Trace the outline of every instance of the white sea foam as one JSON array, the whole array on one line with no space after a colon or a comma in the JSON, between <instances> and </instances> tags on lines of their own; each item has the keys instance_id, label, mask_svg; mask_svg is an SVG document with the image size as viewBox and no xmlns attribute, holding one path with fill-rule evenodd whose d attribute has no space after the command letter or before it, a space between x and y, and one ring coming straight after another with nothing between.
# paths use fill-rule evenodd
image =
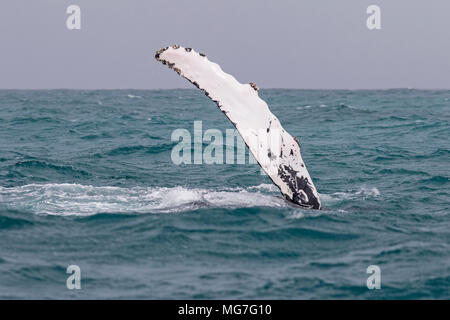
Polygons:
<instances>
[{"instance_id":1,"label":"white sea foam","mask_svg":"<svg viewBox=\"0 0 450 320\"><path fill-rule=\"evenodd\" d=\"M348 211L341 209L335 209L336 205L344 201L351 200L349 201L364 200L374 198L380 196L380 191L375 187L370 188L365 186L361 186L356 189L345 192L336 192L331 194L327 194L319 193L323 204L324 210L294 210L289 212L287 218L291 219L295 219L312 218L321 216L326 215L340 215L348 213Z\"/></svg>"},{"instance_id":2,"label":"white sea foam","mask_svg":"<svg viewBox=\"0 0 450 320\"><path fill-rule=\"evenodd\" d=\"M380 191L375 187L369 188L371 187L361 186L356 190L344 192L337 192L330 194L320 194L321 198L325 203L329 205L344 200L361 199L374 198L380 196Z\"/></svg>"},{"instance_id":3,"label":"white sea foam","mask_svg":"<svg viewBox=\"0 0 450 320\"><path fill-rule=\"evenodd\" d=\"M0 203L11 209L24 210L39 214L62 215L76 215L85 216L100 213L163 213L187 211L205 207L253 207L257 206L280 207L287 205L279 195L264 194L257 191L258 189L269 188L263 185L242 189L224 189L212 190L196 188L188 188L179 186L171 188L159 187L134 187L130 188L110 187L99 187L74 184L32 184L24 186L8 188L0 187Z\"/></svg>"},{"instance_id":4,"label":"white sea foam","mask_svg":"<svg viewBox=\"0 0 450 320\"><path fill-rule=\"evenodd\" d=\"M280 190L273 184L260 184L260 185L248 187L247 189L252 190L262 190L276 192Z\"/></svg>"},{"instance_id":5,"label":"white sea foam","mask_svg":"<svg viewBox=\"0 0 450 320\"><path fill-rule=\"evenodd\" d=\"M295 108L298 110L310 109L312 107L309 105L305 105L307 106L301 106Z\"/></svg>"},{"instance_id":6,"label":"white sea foam","mask_svg":"<svg viewBox=\"0 0 450 320\"><path fill-rule=\"evenodd\" d=\"M214 189L188 188L180 186L170 188L164 187L136 187L126 188L106 186L95 186L75 184L31 184L25 186L6 188L0 186L0 205L5 206L10 209L27 211L38 214L61 215L65 216L73 215L86 216L101 213L171 213L180 212L202 208L237 208L252 207L293 208L282 198L277 187L272 184L262 184L245 188L220 188ZM376 188L370 188L363 186L354 191L344 192L337 192L330 194L320 194L326 207L331 207L335 204L345 200L373 198L379 196L381 192ZM293 211L291 218L298 218L316 216L323 213L318 211L298 209Z\"/></svg>"},{"instance_id":7,"label":"white sea foam","mask_svg":"<svg viewBox=\"0 0 450 320\"><path fill-rule=\"evenodd\" d=\"M126 96L131 99L138 99L143 98L141 96L129 94Z\"/></svg>"}]
</instances>

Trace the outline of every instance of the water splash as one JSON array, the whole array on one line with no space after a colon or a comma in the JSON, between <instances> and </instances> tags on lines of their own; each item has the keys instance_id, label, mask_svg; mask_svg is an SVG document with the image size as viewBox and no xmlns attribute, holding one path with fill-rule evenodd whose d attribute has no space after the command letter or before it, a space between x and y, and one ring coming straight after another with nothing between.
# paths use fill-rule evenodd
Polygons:
<instances>
[{"instance_id":1,"label":"water splash","mask_svg":"<svg viewBox=\"0 0 450 320\"><path fill-rule=\"evenodd\" d=\"M136 187L126 188L107 186L96 186L76 184L30 184L22 186L8 188L0 187L0 204L14 210L23 210L38 214L70 216L71 215L86 216L101 213L172 213L188 211L203 208L239 208L260 207L287 208L292 207L279 194L278 189L272 184L263 184L241 188L219 188L215 189L189 188L181 186L171 187ZM381 195L377 188L361 187L354 192L338 192L331 194L320 194L328 207L344 200L373 198ZM305 217L305 210L296 208L296 217ZM306 216L314 216L314 212Z\"/></svg>"},{"instance_id":2,"label":"water splash","mask_svg":"<svg viewBox=\"0 0 450 320\"><path fill-rule=\"evenodd\" d=\"M257 186L244 189L240 188L232 189L228 188L212 190L197 188L188 188L180 186L170 188L162 187L136 187L126 188L103 186L89 186L77 184L31 184L23 186L8 188L0 187L0 204L5 205L8 209L23 210L38 214L61 215L76 215L85 216L100 213L166 213L187 211L207 207L221 207L225 208L242 207L255 207L259 206L270 207L282 207L287 206L286 202L279 196L262 193L256 190L266 188L266 186Z\"/></svg>"}]
</instances>

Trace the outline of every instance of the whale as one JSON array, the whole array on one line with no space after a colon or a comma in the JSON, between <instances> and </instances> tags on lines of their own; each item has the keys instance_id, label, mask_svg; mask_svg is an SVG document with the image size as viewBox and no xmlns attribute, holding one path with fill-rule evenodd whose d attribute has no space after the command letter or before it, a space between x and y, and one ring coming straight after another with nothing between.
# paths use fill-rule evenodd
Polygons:
<instances>
[{"instance_id":1,"label":"whale","mask_svg":"<svg viewBox=\"0 0 450 320\"><path fill-rule=\"evenodd\" d=\"M259 89L255 83L241 83L233 76L223 71L219 64L210 61L206 55L191 48L174 45L159 49L155 54L155 59L168 67L200 89L214 102L234 126L241 136L253 156L266 174L278 188L286 200L297 206L313 209L322 209L320 197L301 156L299 139L289 134L282 126L279 120L270 110L267 103L257 95Z\"/></svg>"}]
</instances>

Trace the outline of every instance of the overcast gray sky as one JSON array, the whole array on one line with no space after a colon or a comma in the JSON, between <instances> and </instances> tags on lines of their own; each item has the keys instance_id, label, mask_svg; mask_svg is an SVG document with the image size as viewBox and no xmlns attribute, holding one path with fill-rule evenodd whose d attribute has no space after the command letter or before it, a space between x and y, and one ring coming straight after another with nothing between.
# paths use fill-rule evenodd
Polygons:
<instances>
[{"instance_id":1,"label":"overcast gray sky","mask_svg":"<svg viewBox=\"0 0 450 320\"><path fill-rule=\"evenodd\" d=\"M279 1L249 0L114 0L0 0L0 88L133 88L142 89L191 87L186 81L154 60L154 51L166 45L179 44L206 53L209 59L220 64L225 71L232 74L241 82L253 82L264 88L422 88L450 88L450 0L340 0L283 0ZM66 25L66 9L71 3L81 7L81 30L67 30ZM368 30L366 9L371 3L381 7L381 30Z\"/></svg>"}]
</instances>

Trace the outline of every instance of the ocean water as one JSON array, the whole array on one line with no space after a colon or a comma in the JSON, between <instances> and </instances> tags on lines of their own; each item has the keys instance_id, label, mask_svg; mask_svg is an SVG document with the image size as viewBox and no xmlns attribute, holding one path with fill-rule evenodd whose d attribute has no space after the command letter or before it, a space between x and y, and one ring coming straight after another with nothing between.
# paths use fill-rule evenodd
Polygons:
<instances>
[{"instance_id":1,"label":"ocean water","mask_svg":"<svg viewBox=\"0 0 450 320\"><path fill-rule=\"evenodd\" d=\"M177 142L171 141L172 131L182 127L193 133L193 121L202 119L204 131L211 128L223 130L234 128L213 103L197 90L32 91L0 90L0 299L89 299L108 298L131 299L367 299L450 299L450 275L450 91L387 90L369 91L274 90L259 91L287 131L300 138L303 158L319 192L325 209L320 211L296 208L284 201L267 176L262 175L257 164L173 164L170 153ZM67 290L68 265L78 265L81 270L81 290ZM378 265L381 271L381 290L369 290L366 285L369 265Z\"/></svg>"}]
</instances>

